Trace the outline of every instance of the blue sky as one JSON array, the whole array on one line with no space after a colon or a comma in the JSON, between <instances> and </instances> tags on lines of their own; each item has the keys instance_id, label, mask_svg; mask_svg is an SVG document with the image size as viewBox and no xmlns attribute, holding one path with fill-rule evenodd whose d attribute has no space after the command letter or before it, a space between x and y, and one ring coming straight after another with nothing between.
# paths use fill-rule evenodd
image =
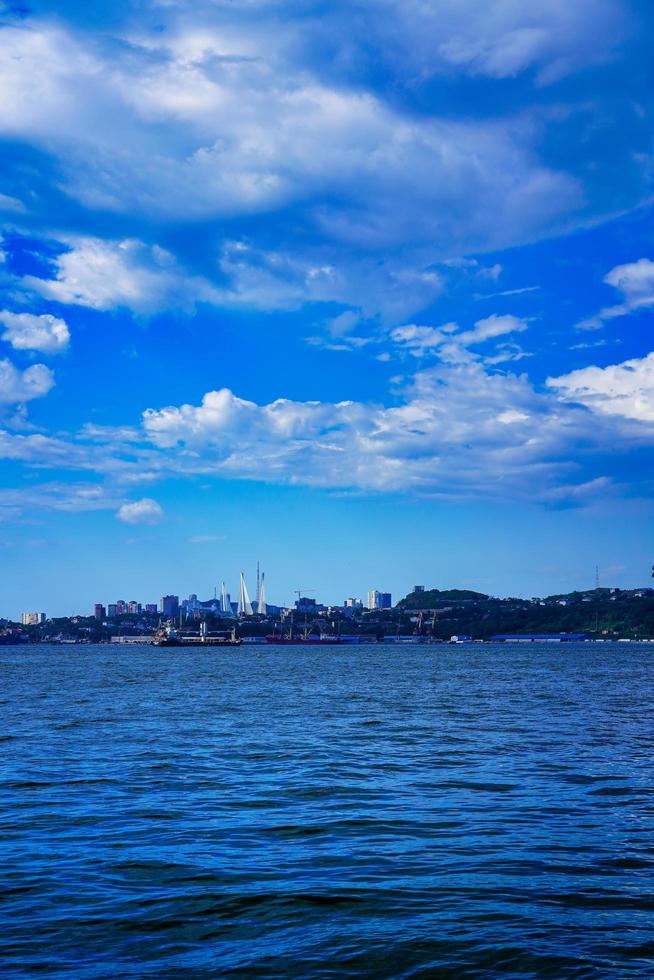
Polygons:
<instances>
[{"instance_id":1,"label":"blue sky","mask_svg":"<svg viewBox=\"0 0 654 980\"><path fill-rule=\"evenodd\" d=\"M604 585L645 584L651 562L652 447L654 442L654 245L652 229L652 12L649 4L623 0L531 0L367 0L321 3L142 0L137 3L0 3L1 258L0 269L0 616L35 608L62 615L120 598L153 601L165 592L209 594L224 577L233 593L242 567L252 580L257 558L266 570L270 602L290 602L297 587L333 603L376 587L401 596L414 584L473 587L498 595L531 595L593 586L596 564Z\"/></svg>"}]
</instances>

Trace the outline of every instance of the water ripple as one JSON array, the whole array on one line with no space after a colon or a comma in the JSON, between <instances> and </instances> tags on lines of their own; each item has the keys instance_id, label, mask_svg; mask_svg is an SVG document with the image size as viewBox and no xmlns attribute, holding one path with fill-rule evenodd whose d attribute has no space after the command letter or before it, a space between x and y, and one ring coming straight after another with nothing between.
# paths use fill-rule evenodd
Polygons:
<instances>
[{"instance_id":1,"label":"water ripple","mask_svg":"<svg viewBox=\"0 0 654 980\"><path fill-rule=\"evenodd\" d=\"M208 978L212 977L595 978L651 977L654 973L653 823L654 693L650 648L643 645L484 647L224 650L210 654L137 648L8 648L0 650L4 687L0 710L0 877L0 955L3 976Z\"/></svg>"}]
</instances>

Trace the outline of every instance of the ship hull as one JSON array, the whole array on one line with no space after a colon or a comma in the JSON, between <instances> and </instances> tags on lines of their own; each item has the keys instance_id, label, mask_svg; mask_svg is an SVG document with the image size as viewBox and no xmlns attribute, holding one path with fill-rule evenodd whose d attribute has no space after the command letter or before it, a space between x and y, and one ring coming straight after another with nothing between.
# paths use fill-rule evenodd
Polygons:
<instances>
[{"instance_id":1,"label":"ship hull","mask_svg":"<svg viewBox=\"0 0 654 980\"><path fill-rule=\"evenodd\" d=\"M266 642L273 645L314 646L324 646L343 645L348 642L337 638L308 638L306 639L296 638L265 636Z\"/></svg>"},{"instance_id":2,"label":"ship hull","mask_svg":"<svg viewBox=\"0 0 654 980\"><path fill-rule=\"evenodd\" d=\"M191 648L218 647L227 647L240 646L242 643L241 639L233 640L207 639L203 641L191 641L175 638L166 638L153 641L153 645L164 647L182 647Z\"/></svg>"}]
</instances>

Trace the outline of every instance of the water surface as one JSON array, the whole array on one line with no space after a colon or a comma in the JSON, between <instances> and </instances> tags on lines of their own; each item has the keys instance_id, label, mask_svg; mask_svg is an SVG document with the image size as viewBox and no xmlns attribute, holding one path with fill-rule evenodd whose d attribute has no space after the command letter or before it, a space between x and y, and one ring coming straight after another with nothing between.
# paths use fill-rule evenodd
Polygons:
<instances>
[{"instance_id":1,"label":"water surface","mask_svg":"<svg viewBox=\"0 0 654 980\"><path fill-rule=\"evenodd\" d=\"M0 740L0 971L3 976L130 977L650 977L654 975L653 647L625 644L323 648L262 648L196 651L137 647L1 647Z\"/></svg>"}]
</instances>

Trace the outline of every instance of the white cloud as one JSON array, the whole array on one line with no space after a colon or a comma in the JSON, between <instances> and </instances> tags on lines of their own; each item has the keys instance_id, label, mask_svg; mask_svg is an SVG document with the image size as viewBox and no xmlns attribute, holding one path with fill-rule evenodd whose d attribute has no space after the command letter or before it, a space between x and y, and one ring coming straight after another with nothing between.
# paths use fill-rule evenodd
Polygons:
<instances>
[{"instance_id":1,"label":"white cloud","mask_svg":"<svg viewBox=\"0 0 654 980\"><path fill-rule=\"evenodd\" d=\"M404 70L425 77L449 72L499 79L511 78L535 68L539 84L546 84L583 66L606 60L628 25L626 12L618 0L578 0L574 5L562 0L532 0L527 4L518 4L511 0L491 0L481 6L477 0L443 0L437 4L411 0L398 4L391 0L374 0L370 9L383 8L384 15L379 28L391 52L404 61ZM592 22L593 32L587 29Z\"/></svg>"},{"instance_id":2,"label":"white cloud","mask_svg":"<svg viewBox=\"0 0 654 980\"><path fill-rule=\"evenodd\" d=\"M475 322L473 330L457 334L454 339L463 346L475 345L491 339L511 333L524 332L527 328L528 324L525 319L511 315L502 315L494 314Z\"/></svg>"},{"instance_id":3,"label":"white cloud","mask_svg":"<svg viewBox=\"0 0 654 980\"><path fill-rule=\"evenodd\" d=\"M100 310L123 306L128 307L138 313L150 313L162 308L191 308L195 302L210 299L213 294L210 286L204 280L183 274L171 253L156 246L149 246L137 240L106 241L88 237L62 237L61 241L68 248L55 259L56 276L53 280L31 276L24 277L23 283L47 298L63 304L81 305Z\"/></svg>"},{"instance_id":4,"label":"white cloud","mask_svg":"<svg viewBox=\"0 0 654 980\"><path fill-rule=\"evenodd\" d=\"M114 508L117 504L116 495L102 485L88 483L56 481L17 488L0 488L0 511L5 508L13 510L16 518L32 519L37 511L57 511L71 513L89 512Z\"/></svg>"},{"instance_id":5,"label":"white cloud","mask_svg":"<svg viewBox=\"0 0 654 980\"><path fill-rule=\"evenodd\" d=\"M492 293L480 294L476 294L473 298L477 301L516 296L540 291L541 287L537 286L529 286L503 290Z\"/></svg>"},{"instance_id":6,"label":"white cloud","mask_svg":"<svg viewBox=\"0 0 654 980\"><path fill-rule=\"evenodd\" d=\"M629 305L636 304L644 300L648 305L654 302L654 262L648 259L642 258L635 262L616 266L605 276L604 281L623 292Z\"/></svg>"},{"instance_id":7,"label":"white cloud","mask_svg":"<svg viewBox=\"0 0 654 980\"><path fill-rule=\"evenodd\" d=\"M33 142L57 156L65 190L89 208L161 218L205 219L266 212L293 204L302 205L307 221L337 241L377 246L423 242L450 256L452 250L497 247L538 234L559 216L584 206L578 181L538 160L536 127L518 116L509 121L455 119L404 113L359 86L321 77L302 62L301 48L294 48L282 28L273 31L281 46L250 23L238 30L192 28L189 21L185 28L152 32L132 30L128 45L94 45L45 24L4 27L0 52L0 82L4 95L0 111L0 131Z\"/></svg>"},{"instance_id":8,"label":"white cloud","mask_svg":"<svg viewBox=\"0 0 654 980\"><path fill-rule=\"evenodd\" d=\"M524 113L525 97L502 96L494 113L489 100L480 100L478 113L442 111L438 92L428 112L420 89L432 77L469 76L500 79L537 71L539 82L609 57L626 19L619 0L539 0L521 5L512 0L491 0L480 10L478 1L360 0L353 18L339 4L323 6L317 18L280 4L194 4L192 9L166 1L114 16L104 30L65 27L65 19L30 18L3 26L0 37L0 134L29 143L51 160L42 178L92 210L126 216L134 229L150 222L208 229L244 216L267 214L266 236L250 221L248 242L214 243L217 267L192 281L165 250L133 240L105 243L91 239L67 239L71 250L58 259L55 280L32 277L28 284L48 299L102 309L123 305L140 312L203 301L286 310L308 302L336 302L396 325L426 306L443 288L432 263L460 254L512 246L594 218L616 204L592 189L599 166L564 170L546 157L548 129L573 109L564 104L547 105L542 90ZM631 154L632 186L624 191L625 207L640 200L648 165ZM370 53L388 82L371 91ZM140 230L132 232L151 243L158 236ZM229 234L242 234L235 221Z\"/></svg>"},{"instance_id":9,"label":"white cloud","mask_svg":"<svg viewBox=\"0 0 654 980\"><path fill-rule=\"evenodd\" d=\"M503 424L508 425L519 422L523 422L528 420L529 416L523 412L518 411L514 409L509 409L502 412L497 416L497 421Z\"/></svg>"},{"instance_id":10,"label":"white cloud","mask_svg":"<svg viewBox=\"0 0 654 980\"><path fill-rule=\"evenodd\" d=\"M329 332L332 337L342 337L350 333L359 323L361 319L360 312L352 310L346 310L327 322Z\"/></svg>"},{"instance_id":11,"label":"white cloud","mask_svg":"<svg viewBox=\"0 0 654 980\"><path fill-rule=\"evenodd\" d=\"M165 43L180 63L192 66L202 58L223 57L237 48L244 58L257 59L267 42L273 53L286 61L293 54L304 68L314 52L325 52L336 70L361 61L364 72L372 49L378 62L401 81L423 79L442 72L506 78L536 68L541 82L557 78L578 68L607 59L629 24L624 5L617 0L579 0L572 6L564 0L533 0L527 5L510 0L489 0L481 8L477 0L402 0L359 0L353 17L350 5L319 6L320 17L305 15L315 11L316 4L302 4L302 20L288 15L289 5L267 0L243 0L238 4L197 1L191 15L187 5L176 0L157 3L157 25L167 25L164 42L154 34L132 31L130 39L157 48ZM241 11L249 14L247 32L239 22ZM202 106L208 95L200 90L195 102ZM172 90L171 99L177 104L185 99Z\"/></svg>"},{"instance_id":12,"label":"white cloud","mask_svg":"<svg viewBox=\"0 0 654 980\"><path fill-rule=\"evenodd\" d=\"M239 398L227 389L206 394L200 405L172 406L144 413L145 435L167 455L176 473L191 473L334 488L453 496L487 494L544 498L554 486L575 482L572 445L602 437L583 410L562 407L552 396L537 394L524 376L487 373L479 362L443 365L417 374L401 394L401 402L393 408L348 401L337 403L299 402L281 399L263 406Z\"/></svg>"},{"instance_id":13,"label":"white cloud","mask_svg":"<svg viewBox=\"0 0 654 980\"><path fill-rule=\"evenodd\" d=\"M434 300L445 289L444 277L418 256L365 257L326 249L308 250L302 257L287 250L264 250L249 242L237 240L224 242L219 261L219 269L226 281L219 301L225 305L254 307L265 310L296 309L307 303L339 303L356 309L346 311L331 322L329 330L339 336L353 326L357 318L370 318L379 314L383 323L392 323Z\"/></svg>"},{"instance_id":14,"label":"white cloud","mask_svg":"<svg viewBox=\"0 0 654 980\"><path fill-rule=\"evenodd\" d=\"M512 342L497 345L494 353L483 357L482 360L486 366L490 366L520 361L534 356L533 352L525 351L518 345Z\"/></svg>"},{"instance_id":15,"label":"white cloud","mask_svg":"<svg viewBox=\"0 0 654 980\"><path fill-rule=\"evenodd\" d=\"M164 516L164 512L162 508L156 501L151 498L142 498L142 499L122 505L117 512L116 517L123 522L130 524L155 524L162 520Z\"/></svg>"},{"instance_id":16,"label":"white cloud","mask_svg":"<svg viewBox=\"0 0 654 980\"><path fill-rule=\"evenodd\" d=\"M150 498L126 502L123 488L165 478L240 479L342 490L435 496L541 500L555 504L592 499L594 493L605 493L609 484L601 468L606 444L619 443L622 448L653 446L654 428L641 420L652 421L653 354L646 368L640 362L616 366L617 381L607 388L608 374L552 379L546 392L537 392L524 375L490 372L481 360L453 359L417 373L409 380L396 379L391 405L278 399L266 405L243 399L227 389L207 393L198 405L184 404L145 411L140 434L130 427L91 427L68 439L0 432L0 457L19 460L33 467L62 467L104 473L108 483L101 493L61 495L71 509L112 506L126 523L152 523L164 516L160 505ZM633 373L638 377L639 400L633 401ZM597 410L593 413L568 401L579 401ZM51 509L53 500L46 495L41 505ZM14 500L4 500L5 507L19 506Z\"/></svg>"},{"instance_id":17,"label":"white cloud","mask_svg":"<svg viewBox=\"0 0 654 980\"><path fill-rule=\"evenodd\" d=\"M654 262L646 258L642 258L637 261L614 267L604 278L604 282L623 293L623 303L601 309L598 314L583 320L576 325L578 329L592 330L602 327L605 321L626 315L636 311L654 306Z\"/></svg>"},{"instance_id":18,"label":"white cloud","mask_svg":"<svg viewBox=\"0 0 654 980\"><path fill-rule=\"evenodd\" d=\"M390 336L397 345L406 349L415 357L421 357L428 353L439 353L441 359L451 361L466 361L471 358L466 352L466 348L512 333L522 332L527 329L528 324L527 320L511 315L499 315L495 314L475 322L473 329L460 332L457 323L450 322L437 328L412 324L405 325L392 330ZM499 360L515 359L515 353L503 353Z\"/></svg>"},{"instance_id":19,"label":"white cloud","mask_svg":"<svg viewBox=\"0 0 654 980\"><path fill-rule=\"evenodd\" d=\"M425 353L430 352L450 339L449 332L441 328L412 324L408 324L391 330L391 338L397 345L407 348L411 354L417 357L422 357ZM456 323L451 326L456 327Z\"/></svg>"},{"instance_id":20,"label":"white cloud","mask_svg":"<svg viewBox=\"0 0 654 980\"><path fill-rule=\"evenodd\" d=\"M309 346L318 347L324 350L340 352L351 352L362 348L373 342L372 338L353 335L343 337L333 341L328 340L321 336L317 335L305 337L304 340Z\"/></svg>"},{"instance_id":21,"label":"white cloud","mask_svg":"<svg viewBox=\"0 0 654 980\"><path fill-rule=\"evenodd\" d=\"M244 241L225 241L216 257L215 272L221 286L212 285L206 278L189 274L167 250L134 239L112 240L75 236L60 236L59 241L66 249L54 260L55 278L24 276L22 284L50 300L64 304L107 310L123 306L144 315L171 308L191 312L196 304L203 302L229 307L269 310L299 309L305 303L337 303L361 306L359 315L373 316L381 312L382 322L390 322L433 300L444 288L443 276L409 258L397 259L338 258L337 263L329 263L322 254L298 256L282 251L266 251Z\"/></svg>"},{"instance_id":22,"label":"white cloud","mask_svg":"<svg viewBox=\"0 0 654 980\"><path fill-rule=\"evenodd\" d=\"M547 381L549 387L556 390L566 400L583 404L596 412L647 422L654 422L654 352L641 359L633 359L603 368L590 366Z\"/></svg>"},{"instance_id":23,"label":"white cloud","mask_svg":"<svg viewBox=\"0 0 654 980\"><path fill-rule=\"evenodd\" d=\"M296 402L282 398L264 407L238 397L227 388L206 393L200 406L183 405L179 408L172 406L159 410L148 409L144 414L144 427L151 440L160 447L170 447L180 443L187 445L210 445L220 448L237 444L242 437L252 442L262 439L269 442L282 443L297 439L310 439L339 422L347 422L351 409L357 410L354 402L344 402L333 405L316 402Z\"/></svg>"},{"instance_id":24,"label":"white cloud","mask_svg":"<svg viewBox=\"0 0 654 980\"><path fill-rule=\"evenodd\" d=\"M8 359L0 360L0 403L11 404L24 402L44 396L51 390L55 383L53 374L48 367L42 364L34 365L22 371L11 363Z\"/></svg>"},{"instance_id":25,"label":"white cloud","mask_svg":"<svg viewBox=\"0 0 654 980\"><path fill-rule=\"evenodd\" d=\"M18 461L32 467L45 467L101 473L118 485L150 482L167 470L166 461L153 449L143 446L143 432L124 427L104 427L88 425L75 435L63 435L53 436L35 432L26 435L0 428L0 458ZM115 506L125 501L120 498ZM16 429L15 419L11 428Z\"/></svg>"},{"instance_id":26,"label":"white cloud","mask_svg":"<svg viewBox=\"0 0 654 980\"><path fill-rule=\"evenodd\" d=\"M19 200L13 197L0 193L0 211L7 211L17 213L25 213L26 209L23 203Z\"/></svg>"},{"instance_id":27,"label":"white cloud","mask_svg":"<svg viewBox=\"0 0 654 980\"><path fill-rule=\"evenodd\" d=\"M18 434L2 429L0 433L0 458L14 460L38 466L63 467L77 470L84 469L100 470L102 465L98 454L90 455L86 447L70 439L54 437L40 433L33 433L28 435Z\"/></svg>"},{"instance_id":28,"label":"white cloud","mask_svg":"<svg viewBox=\"0 0 654 980\"><path fill-rule=\"evenodd\" d=\"M70 335L66 322L49 314L38 315L27 313L16 313L5 310L0 312L0 321L6 328L1 338L9 343L16 349L38 351L52 354L64 351L69 343Z\"/></svg>"}]
</instances>

